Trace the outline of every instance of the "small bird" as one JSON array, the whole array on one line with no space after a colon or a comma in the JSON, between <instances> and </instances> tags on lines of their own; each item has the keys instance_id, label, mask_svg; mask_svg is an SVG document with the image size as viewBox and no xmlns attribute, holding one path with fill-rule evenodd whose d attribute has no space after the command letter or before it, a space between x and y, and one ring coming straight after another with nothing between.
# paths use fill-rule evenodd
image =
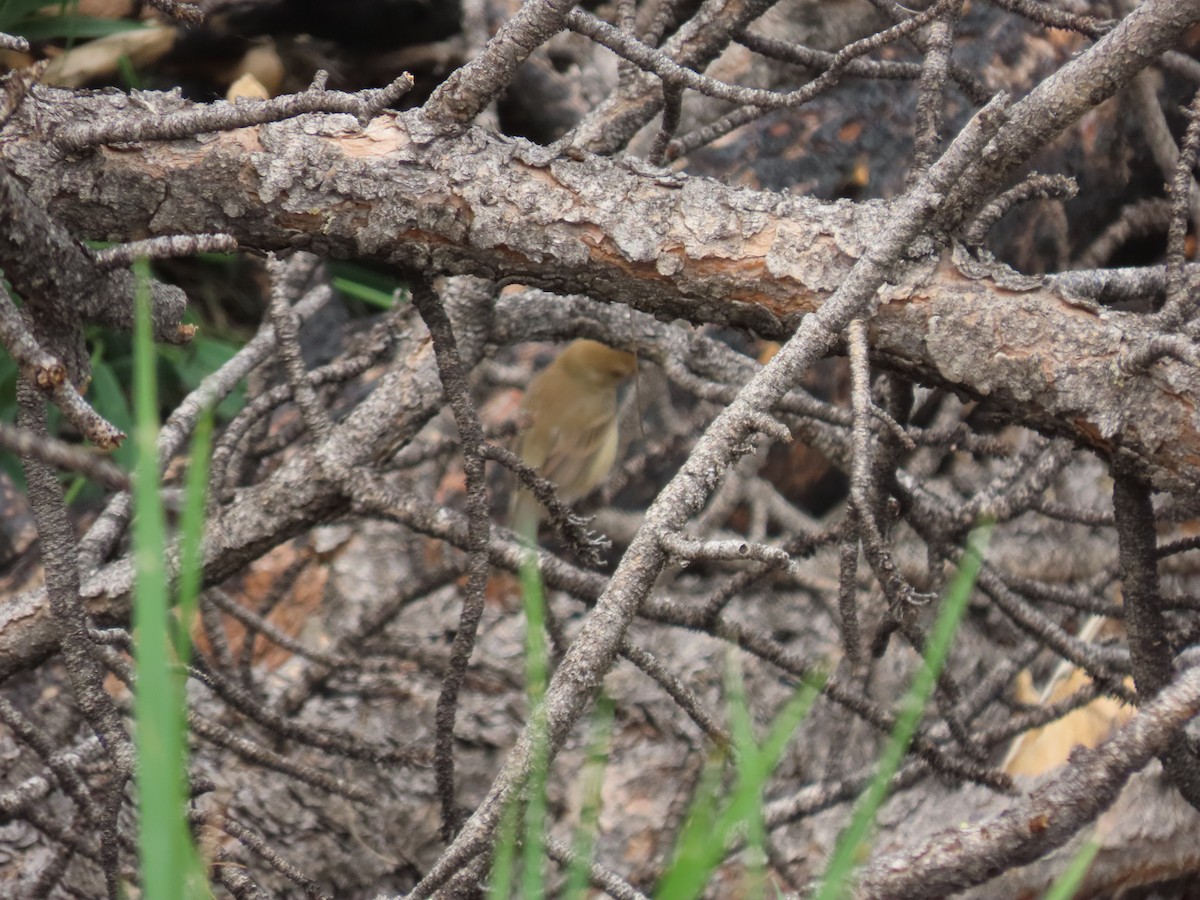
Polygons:
<instances>
[{"instance_id":1,"label":"small bird","mask_svg":"<svg viewBox=\"0 0 1200 900\"><path fill-rule=\"evenodd\" d=\"M605 478L615 461L618 445L617 390L620 384L636 370L636 356L591 340L581 339L572 342L553 362L530 382L521 405L522 414L531 424L518 438L516 449L523 461L557 484L559 497L567 503L585 496ZM523 488L514 495L510 518L512 529L534 543L543 511L533 494Z\"/></svg>"}]
</instances>

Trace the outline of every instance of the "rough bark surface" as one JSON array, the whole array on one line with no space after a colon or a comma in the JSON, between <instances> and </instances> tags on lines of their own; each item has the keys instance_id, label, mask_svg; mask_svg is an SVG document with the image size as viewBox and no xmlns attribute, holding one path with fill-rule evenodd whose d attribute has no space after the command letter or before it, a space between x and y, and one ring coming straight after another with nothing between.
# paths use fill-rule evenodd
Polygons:
<instances>
[{"instance_id":1,"label":"rough bark surface","mask_svg":"<svg viewBox=\"0 0 1200 900\"><path fill-rule=\"evenodd\" d=\"M13 70L0 86L0 410L21 409L0 426L0 449L21 455L27 489L0 482L0 897L116 897L142 890L136 842L133 563L129 472L90 451L125 439L99 400L115 376L98 346L122 345L134 321L138 256L167 260L145 294L164 372L217 329L183 312L220 308L202 265L174 257L236 252L262 317L165 416L157 445L170 533L162 563L178 576L177 500L201 410L223 400L209 475L193 665L187 677L191 825L216 897L476 897L488 885L510 803L534 815L540 760L547 760L544 865L546 895L563 896L579 822L595 843L589 890L625 900L650 895L667 875L698 791L729 787L801 685L820 685L812 711L782 747L750 826L712 833L704 896L809 895L839 853L858 865L848 894L861 897L1030 896L1045 892L1087 840L1099 848L1080 895L1185 894L1200 872L1194 839L1200 798L1194 717L1199 709L1200 279L1194 259L1200 144L1199 0L1066 3L855 0L621 0L610 5L461 0L461 33L381 57L368 12L407 4L348 4L301 42L277 36L256 46L330 52L333 73L286 71L297 90L268 100L198 103L177 92L60 89L40 82L46 66ZM601 487L575 505L509 447L536 412L517 395L561 344L584 337L637 355L637 372L620 397L618 463ZM992 530L966 609L866 846L841 843L932 641L942 598L981 522ZM530 702L527 622L537 614L516 578L533 553L544 590L549 675L541 708ZM334 292L364 287L330 263L347 261L382 271L400 291L369 315ZM534 551L506 526L509 498L520 485L543 516ZM205 2L216 32L274 16L272 4ZM55 469L92 480L90 507L69 506ZM588 437L568 402L555 405L578 454ZM331 50L323 35L357 31L372 38ZM567 393L615 379L577 373ZM148 5L195 20L191 7L161 0Z\"/></svg>"}]
</instances>

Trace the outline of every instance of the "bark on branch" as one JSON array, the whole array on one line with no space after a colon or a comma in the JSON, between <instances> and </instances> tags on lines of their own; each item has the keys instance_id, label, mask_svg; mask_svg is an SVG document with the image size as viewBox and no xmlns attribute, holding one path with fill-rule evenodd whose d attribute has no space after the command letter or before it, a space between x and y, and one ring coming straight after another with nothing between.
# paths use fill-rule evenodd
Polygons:
<instances>
[{"instance_id":1,"label":"bark on branch","mask_svg":"<svg viewBox=\"0 0 1200 900\"><path fill-rule=\"evenodd\" d=\"M277 250L291 248L446 273L470 273L625 303L659 316L735 324L775 337L789 334L800 316L818 309L870 244L883 210L878 203L831 203L730 188L709 180L647 171L599 157L549 158L539 147L472 129L447 135L416 113L384 115L360 130L349 116L315 115L193 140L99 148L64 162L45 134L70 123L129 113L130 99L122 95L71 96L39 89L0 137L0 158L34 195L85 237L127 240L161 234L228 232L245 246ZM1160 488L1181 494L1200 486L1200 376L1184 363L1164 358L1139 375L1122 371L1117 362L1122 351L1145 344L1152 332L1138 316L1099 309L1004 269L972 262L965 253L932 250L906 265L883 291L885 303L873 323L872 345L881 360L929 384L941 384L994 403L1006 419L1072 438L1110 458L1122 457ZM167 113L181 102L166 95L141 95L136 102ZM962 359L988 363L963 367Z\"/></svg>"}]
</instances>

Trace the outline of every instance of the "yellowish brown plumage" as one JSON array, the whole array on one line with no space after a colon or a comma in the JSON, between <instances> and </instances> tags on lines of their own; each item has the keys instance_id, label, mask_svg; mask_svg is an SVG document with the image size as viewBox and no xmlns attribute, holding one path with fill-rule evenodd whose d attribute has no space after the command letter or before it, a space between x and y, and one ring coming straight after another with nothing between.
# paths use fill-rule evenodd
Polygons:
<instances>
[{"instance_id":1,"label":"yellowish brown plumage","mask_svg":"<svg viewBox=\"0 0 1200 900\"><path fill-rule=\"evenodd\" d=\"M530 425L520 436L516 448L523 461L557 484L560 498L569 503L587 494L605 478L615 461L618 442L617 413L617 390L621 382L635 371L635 356L594 341L582 339L572 342L553 362L530 382L520 408ZM510 525L520 534L534 541L543 510L528 490L519 490L514 497Z\"/></svg>"}]
</instances>

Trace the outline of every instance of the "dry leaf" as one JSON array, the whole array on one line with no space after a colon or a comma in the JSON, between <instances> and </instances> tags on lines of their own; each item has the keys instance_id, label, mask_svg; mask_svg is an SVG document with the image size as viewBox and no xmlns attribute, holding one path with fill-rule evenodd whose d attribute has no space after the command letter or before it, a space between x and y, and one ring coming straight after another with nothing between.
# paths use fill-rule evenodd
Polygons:
<instances>
[{"instance_id":1,"label":"dry leaf","mask_svg":"<svg viewBox=\"0 0 1200 900\"><path fill-rule=\"evenodd\" d=\"M230 85L226 94L226 100L233 102L240 98L267 100L271 95L258 79L250 73L245 73Z\"/></svg>"},{"instance_id":2,"label":"dry leaf","mask_svg":"<svg viewBox=\"0 0 1200 900\"><path fill-rule=\"evenodd\" d=\"M172 49L177 30L169 25L139 29L111 35L80 45L62 54L51 62L43 79L43 83L65 87L80 87L93 80L111 75L117 71L120 58L124 55L135 65L146 65L156 61Z\"/></svg>"},{"instance_id":3,"label":"dry leaf","mask_svg":"<svg viewBox=\"0 0 1200 900\"><path fill-rule=\"evenodd\" d=\"M1003 770L1010 775L1038 776L1065 763L1076 747L1095 747L1133 716L1133 708L1111 697L1101 696L1041 728L1032 730L1015 740L1004 763ZM1032 686L1032 679L1027 669L1021 672L1017 680L1017 698L1023 702L1048 705L1060 702L1088 686L1090 679L1085 672L1075 667L1062 666L1039 696ZM1092 617L1080 632L1081 638L1092 639L1108 621L1101 617ZM1132 688L1132 681L1126 678L1126 684Z\"/></svg>"}]
</instances>

